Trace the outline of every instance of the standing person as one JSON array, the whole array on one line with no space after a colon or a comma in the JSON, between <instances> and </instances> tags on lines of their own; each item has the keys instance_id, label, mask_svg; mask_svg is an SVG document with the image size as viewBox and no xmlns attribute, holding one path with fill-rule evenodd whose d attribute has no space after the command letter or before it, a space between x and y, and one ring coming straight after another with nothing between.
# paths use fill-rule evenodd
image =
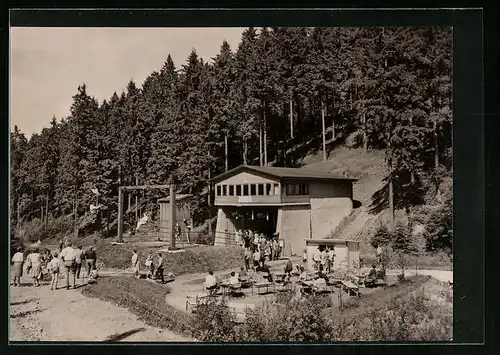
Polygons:
<instances>
[{"instance_id":1,"label":"standing person","mask_svg":"<svg viewBox=\"0 0 500 355\"><path fill-rule=\"evenodd\" d=\"M48 270L51 276L51 290L57 290L58 285L58 281L61 265L61 261L58 257L58 253L56 252L53 257L51 261L48 264Z\"/></svg>"},{"instance_id":2,"label":"standing person","mask_svg":"<svg viewBox=\"0 0 500 355\"><path fill-rule=\"evenodd\" d=\"M314 265L315 270L319 270L319 266L321 265L321 254L320 247L318 247L315 251L313 255L313 259Z\"/></svg>"},{"instance_id":3,"label":"standing person","mask_svg":"<svg viewBox=\"0 0 500 355\"><path fill-rule=\"evenodd\" d=\"M59 253L62 251L64 244L62 239L59 239L58 243Z\"/></svg>"},{"instance_id":4,"label":"standing person","mask_svg":"<svg viewBox=\"0 0 500 355\"><path fill-rule=\"evenodd\" d=\"M61 255L63 262L65 270L66 282L66 289L69 290L70 288L70 277L72 281L72 288L74 288L76 284L76 276L75 272L76 270L75 266L76 264L76 256L75 251L72 247L72 243L68 241L67 247L62 250Z\"/></svg>"},{"instance_id":5,"label":"standing person","mask_svg":"<svg viewBox=\"0 0 500 355\"><path fill-rule=\"evenodd\" d=\"M258 271L259 267L259 262L261 257L260 254L261 254L259 249L257 246L254 253L253 252L254 269L256 271Z\"/></svg>"},{"instance_id":6,"label":"standing person","mask_svg":"<svg viewBox=\"0 0 500 355\"><path fill-rule=\"evenodd\" d=\"M151 252L149 252L145 262L145 265L148 267L147 278L152 278L154 273L154 270L153 257Z\"/></svg>"},{"instance_id":7,"label":"standing person","mask_svg":"<svg viewBox=\"0 0 500 355\"><path fill-rule=\"evenodd\" d=\"M164 282L164 274L163 276L164 268L164 260L162 256L162 253L158 253L158 264L156 274L157 272L157 277L159 277L161 281L162 285Z\"/></svg>"},{"instance_id":8,"label":"standing person","mask_svg":"<svg viewBox=\"0 0 500 355\"><path fill-rule=\"evenodd\" d=\"M282 254L284 247L284 240L282 239L279 240L278 255L278 260L280 260L282 256Z\"/></svg>"},{"instance_id":9,"label":"standing person","mask_svg":"<svg viewBox=\"0 0 500 355\"><path fill-rule=\"evenodd\" d=\"M80 244L76 250L75 248L75 266L76 278L79 279L80 279L80 275L82 264L82 260L83 252L82 247Z\"/></svg>"},{"instance_id":10,"label":"standing person","mask_svg":"<svg viewBox=\"0 0 500 355\"><path fill-rule=\"evenodd\" d=\"M252 257L252 253L250 249L251 248L247 248L246 247L244 256L245 262L245 266L246 270L250 269L250 265Z\"/></svg>"},{"instance_id":11,"label":"standing person","mask_svg":"<svg viewBox=\"0 0 500 355\"><path fill-rule=\"evenodd\" d=\"M279 245L277 239L273 239L273 260L278 260L279 249Z\"/></svg>"},{"instance_id":12,"label":"standing person","mask_svg":"<svg viewBox=\"0 0 500 355\"><path fill-rule=\"evenodd\" d=\"M22 248L18 247L17 250L12 259L14 272L14 279L13 283L15 287L16 285L16 280L17 282L17 286L21 286L21 283L20 283L23 271L24 258L24 254L22 252Z\"/></svg>"},{"instance_id":13,"label":"standing person","mask_svg":"<svg viewBox=\"0 0 500 355\"><path fill-rule=\"evenodd\" d=\"M321 266L321 270L325 270L327 265L327 258L328 260L327 254L327 250L326 252L325 247L322 247L321 250L320 254Z\"/></svg>"},{"instance_id":14,"label":"standing person","mask_svg":"<svg viewBox=\"0 0 500 355\"><path fill-rule=\"evenodd\" d=\"M334 266L334 261L335 255L334 246L331 246L328 252L328 271L329 273L333 272Z\"/></svg>"},{"instance_id":15,"label":"standing person","mask_svg":"<svg viewBox=\"0 0 500 355\"><path fill-rule=\"evenodd\" d=\"M139 257L137 253L137 250L134 250L133 253L133 255L131 259L132 265L133 271L134 269L135 277L138 278L139 276Z\"/></svg>"},{"instance_id":16,"label":"standing person","mask_svg":"<svg viewBox=\"0 0 500 355\"><path fill-rule=\"evenodd\" d=\"M307 262L307 249L304 249L303 252L303 256L302 260L304 264L305 263Z\"/></svg>"},{"instance_id":17,"label":"standing person","mask_svg":"<svg viewBox=\"0 0 500 355\"><path fill-rule=\"evenodd\" d=\"M96 253L93 247L94 246L90 246L86 252L85 251L84 257L86 264L87 277L89 277L90 274L93 267L96 266Z\"/></svg>"},{"instance_id":18,"label":"standing person","mask_svg":"<svg viewBox=\"0 0 500 355\"><path fill-rule=\"evenodd\" d=\"M38 248L35 248L32 253L29 254L27 258L27 262L31 267L31 269L33 273L33 286L38 287L40 284L40 280L42 273L42 266L41 264L42 258L38 250Z\"/></svg>"}]
</instances>

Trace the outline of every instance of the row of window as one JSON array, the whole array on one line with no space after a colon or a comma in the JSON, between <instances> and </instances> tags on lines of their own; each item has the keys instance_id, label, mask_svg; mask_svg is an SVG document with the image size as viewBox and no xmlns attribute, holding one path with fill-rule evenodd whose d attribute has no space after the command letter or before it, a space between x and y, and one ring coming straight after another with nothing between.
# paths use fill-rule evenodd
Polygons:
<instances>
[{"instance_id":1,"label":"row of window","mask_svg":"<svg viewBox=\"0 0 500 355\"><path fill-rule=\"evenodd\" d=\"M265 184L254 184L232 185L216 185L216 196L263 196L280 195L279 184L272 184L269 183Z\"/></svg>"},{"instance_id":2,"label":"row of window","mask_svg":"<svg viewBox=\"0 0 500 355\"><path fill-rule=\"evenodd\" d=\"M232 185L216 185L216 196L265 196L280 195L279 184L274 184L269 183L265 184L254 184ZM309 195L309 184L285 184L284 186L286 195Z\"/></svg>"}]
</instances>

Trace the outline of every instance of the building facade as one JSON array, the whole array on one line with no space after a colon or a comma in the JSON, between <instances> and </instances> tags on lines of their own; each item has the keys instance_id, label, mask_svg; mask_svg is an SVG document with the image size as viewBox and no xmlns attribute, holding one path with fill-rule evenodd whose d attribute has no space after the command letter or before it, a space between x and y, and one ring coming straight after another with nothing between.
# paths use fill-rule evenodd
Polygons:
<instances>
[{"instance_id":1,"label":"building facade","mask_svg":"<svg viewBox=\"0 0 500 355\"><path fill-rule=\"evenodd\" d=\"M341 220L349 215L353 208L353 179L342 177L336 177L329 173L302 168L286 168L251 166L243 165L220 175L211 180L215 190L214 205L218 207L215 245L232 245L235 229L247 229L275 236L284 241L285 253L299 255L306 248L305 239L323 239L340 224Z\"/></svg>"}]
</instances>

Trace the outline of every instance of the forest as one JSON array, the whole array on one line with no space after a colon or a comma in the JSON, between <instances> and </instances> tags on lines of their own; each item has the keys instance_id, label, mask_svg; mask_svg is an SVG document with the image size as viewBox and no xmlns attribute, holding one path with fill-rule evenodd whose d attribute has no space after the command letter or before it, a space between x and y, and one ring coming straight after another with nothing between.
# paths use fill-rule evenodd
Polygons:
<instances>
[{"instance_id":1,"label":"forest","mask_svg":"<svg viewBox=\"0 0 500 355\"><path fill-rule=\"evenodd\" d=\"M450 176L452 167L452 119L451 102L452 28L249 28L243 31L238 48L231 48L224 40L216 57L205 61L193 50L181 67L176 67L170 55L160 69L151 73L140 86L131 80L121 93L113 93L109 99L99 102L92 95L92 90L83 83L76 89L68 117L52 118L50 126L28 138L15 126L10 134L11 192L11 231L17 231L28 221L39 220L46 224L67 216L68 223L79 223L81 235L98 232L103 236L115 236L119 185L175 184L179 193L191 193L196 196L194 222L199 225L210 216L207 182L211 177L242 164L296 167L307 153L316 151L327 156L327 149L333 149L349 139L362 149L384 150L388 186L373 197L377 208L403 209L417 203L418 191L436 188L443 176ZM156 199L169 191L151 191L138 194L142 211L150 211L156 204ZM87 222L90 204L100 204L99 221ZM126 223L133 224L132 199L125 199ZM92 189L100 192L98 203ZM393 193L393 181L399 188Z\"/></svg>"}]
</instances>

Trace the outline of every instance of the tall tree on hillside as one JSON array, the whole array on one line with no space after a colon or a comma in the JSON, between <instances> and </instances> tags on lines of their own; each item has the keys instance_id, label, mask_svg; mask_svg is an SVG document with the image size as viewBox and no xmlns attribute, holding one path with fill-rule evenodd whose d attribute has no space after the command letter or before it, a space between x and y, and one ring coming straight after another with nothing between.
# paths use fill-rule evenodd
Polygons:
<instances>
[{"instance_id":1,"label":"tall tree on hillside","mask_svg":"<svg viewBox=\"0 0 500 355\"><path fill-rule=\"evenodd\" d=\"M22 163L23 163L28 145L28 141L23 133L19 129L16 125L10 135L10 165L11 207L11 212L16 215L11 215L11 220L15 220L17 226L19 226L21 215L20 205L21 203L21 197L24 190L24 185L22 169Z\"/></svg>"},{"instance_id":2,"label":"tall tree on hillside","mask_svg":"<svg viewBox=\"0 0 500 355\"><path fill-rule=\"evenodd\" d=\"M263 162L262 147L262 136L260 131L258 109L260 104L256 96L255 91L256 73L254 69L255 65L255 53L257 45L257 33L255 28L251 27L243 32L241 41L235 56L235 66L237 74L237 100L239 116L238 127L239 128L237 133L242 143L243 159L244 165L253 160L251 157L253 139L258 136L260 145L259 148L259 162L261 166Z\"/></svg>"},{"instance_id":3,"label":"tall tree on hillside","mask_svg":"<svg viewBox=\"0 0 500 355\"><path fill-rule=\"evenodd\" d=\"M220 153L222 145L224 149L224 163L225 171L229 170L228 153L228 141L236 131L237 125L235 94L234 95L236 76L233 53L227 41L223 41L220 52L214 59L213 66L213 75L207 77L213 88L213 94L210 103L213 107L214 115L210 129L211 141L213 141L213 148Z\"/></svg>"}]
</instances>

